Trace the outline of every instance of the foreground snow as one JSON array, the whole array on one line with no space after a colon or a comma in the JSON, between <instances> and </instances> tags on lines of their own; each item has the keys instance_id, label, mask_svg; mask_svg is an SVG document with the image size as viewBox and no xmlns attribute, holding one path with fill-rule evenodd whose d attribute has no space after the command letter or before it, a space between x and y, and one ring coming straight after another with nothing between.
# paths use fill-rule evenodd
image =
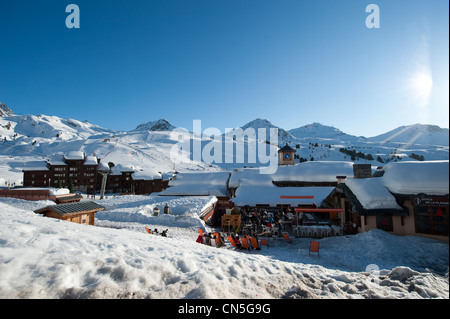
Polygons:
<instances>
[{"instance_id":1,"label":"foreground snow","mask_svg":"<svg viewBox=\"0 0 450 319\"><path fill-rule=\"evenodd\" d=\"M170 197L125 196L96 201L106 207L105 211L96 214L96 226L85 226L35 215L32 210L48 205L53 202L30 202L12 199L0 199L0 298L165 298L169 299L188 298L290 298L449 298L448 274L449 252L447 243L412 236L400 237L376 230L353 236L320 239L320 257L308 255L309 239L294 238L292 245L279 238L269 238L269 248L258 251L237 251L229 247L215 248L195 243L199 227L205 227L198 217L198 211L212 199L207 197L180 198ZM163 208L166 203L172 208L173 215L153 216L152 211L155 206ZM167 237L146 234L144 226L160 230L169 229ZM366 271L367 265L371 269L380 269L379 273Z\"/></svg>"}]
</instances>

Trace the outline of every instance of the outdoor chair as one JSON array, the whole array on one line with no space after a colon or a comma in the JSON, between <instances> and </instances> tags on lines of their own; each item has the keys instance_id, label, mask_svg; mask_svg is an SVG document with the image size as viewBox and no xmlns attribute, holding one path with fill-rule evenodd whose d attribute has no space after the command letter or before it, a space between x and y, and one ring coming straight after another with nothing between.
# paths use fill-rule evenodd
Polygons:
<instances>
[{"instance_id":1,"label":"outdoor chair","mask_svg":"<svg viewBox=\"0 0 450 319\"><path fill-rule=\"evenodd\" d=\"M290 243L292 242L292 240L288 235L287 233L283 233L283 236L286 241Z\"/></svg>"},{"instance_id":2,"label":"outdoor chair","mask_svg":"<svg viewBox=\"0 0 450 319\"><path fill-rule=\"evenodd\" d=\"M256 238L250 238L250 241L252 248L259 249L257 250L261 249L260 245L258 243L258 239Z\"/></svg>"},{"instance_id":3,"label":"outdoor chair","mask_svg":"<svg viewBox=\"0 0 450 319\"><path fill-rule=\"evenodd\" d=\"M242 248L246 249L250 249L249 242L247 238L246 237L242 237L244 238L241 238Z\"/></svg>"},{"instance_id":4,"label":"outdoor chair","mask_svg":"<svg viewBox=\"0 0 450 319\"><path fill-rule=\"evenodd\" d=\"M261 247L262 246L266 246L268 250L268 240L266 239L261 239L260 242Z\"/></svg>"},{"instance_id":5,"label":"outdoor chair","mask_svg":"<svg viewBox=\"0 0 450 319\"><path fill-rule=\"evenodd\" d=\"M317 241L311 241L310 244L309 255L311 255L311 252L316 253L320 258L319 247L319 242Z\"/></svg>"},{"instance_id":6,"label":"outdoor chair","mask_svg":"<svg viewBox=\"0 0 450 319\"><path fill-rule=\"evenodd\" d=\"M227 237L227 238L229 242L230 242L233 247L237 248L237 247L232 237L230 236Z\"/></svg>"},{"instance_id":7,"label":"outdoor chair","mask_svg":"<svg viewBox=\"0 0 450 319\"><path fill-rule=\"evenodd\" d=\"M145 227L146 231L150 234L151 234L151 232L148 227Z\"/></svg>"}]
</instances>

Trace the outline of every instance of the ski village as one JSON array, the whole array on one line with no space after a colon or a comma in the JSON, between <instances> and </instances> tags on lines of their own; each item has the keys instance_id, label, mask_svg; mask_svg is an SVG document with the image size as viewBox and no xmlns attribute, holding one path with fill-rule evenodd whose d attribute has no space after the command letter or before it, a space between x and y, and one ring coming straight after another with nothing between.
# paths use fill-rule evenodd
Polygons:
<instances>
[{"instance_id":1,"label":"ski village","mask_svg":"<svg viewBox=\"0 0 450 319\"><path fill-rule=\"evenodd\" d=\"M243 161L239 160L240 153L235 151L228 162L221 143L227 139L188 132L187 146L173 154L174 146L180 141L173 133L176 128L165 120L146 123L129 132L121 132L103 128L87 122L44 115L16 115L5 104L1 104L0 142L0 297L9 299L70 298L241 299L347 299L385 298L390 299L449 298L448 270L449 260L449 142L448 129L418 124L401 128L373 138L351 136L335 128L313 123L288 132L260 118L247 124L240 129L277 129L276 144L268 138L252 136L227 140L236 149L243 145ZM195 153L196 142L204 150L209 148L223 160L204 161L208 152L199 160ZM270 159L252 155L250 143L263 150Z\"/></svg>"}]
</instances>

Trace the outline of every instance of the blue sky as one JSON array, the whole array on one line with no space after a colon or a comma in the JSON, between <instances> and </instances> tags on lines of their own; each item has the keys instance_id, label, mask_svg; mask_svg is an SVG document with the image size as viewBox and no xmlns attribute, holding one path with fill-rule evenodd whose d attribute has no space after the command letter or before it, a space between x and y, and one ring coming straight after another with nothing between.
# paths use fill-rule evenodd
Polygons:
<instances>
[{"instance_id":1,"label":"blue sky","mask_svg":"<svg viewBox=\"0 0 450 319\"><path fill-rule=\"evenodd\" d=\"M192 120L202 120L202 128L215 127L223 131L227 128L241 126L256 118L264 118L287 130L315 122L333 126L351 134L371 137L403 125L422 123L449 128L449 2L445 0L340 0L301 1L297 0L149 0L118 1L52 0L28 1L0 1L0 101L8 105L17 114L43 114L89 121L103 127L120 130L131 130L141 123L164 118L176 126L192 129ZM80 29L66 29L66 5L76 3L80 9ZM365 24L368 14L364 11L371 2L380 7L380 29L368 29Z\"/></svg>"}]
</instances>

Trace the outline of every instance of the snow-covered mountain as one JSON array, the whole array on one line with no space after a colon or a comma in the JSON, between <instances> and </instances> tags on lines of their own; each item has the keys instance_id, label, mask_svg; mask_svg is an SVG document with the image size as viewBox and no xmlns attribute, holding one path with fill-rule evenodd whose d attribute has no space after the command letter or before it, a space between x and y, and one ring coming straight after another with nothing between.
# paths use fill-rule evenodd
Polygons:
<instances>
[{"instance_id":1,"label":"snow-covered mountain","mask_svg":"<svg viewBox=\"0 0 450 319\"><path fill-rule=\"evenodd\" d=\"M247 128L251 128L254 129L256 133L258 132L258 128L262 128L266 129L266 141L270 141L270 128L274 128L278 129L278 145L282 145L287 142L291 142L295 140L295 137L285 130L279 127L272 124L269 120L260 118L258 118L254 120L249 122L241 127L244 132Z\"/></svg>"},{"instance_id":2,"label":"snow-covered mountain","mask_svg":"<svg viewBox=\"0 0 450 319\"><path fill-rule=\"evenodd\" d=\"M349 142L360 142L364 140L364 137L359 137L347 134L343 132L337 128L331 126L327 126L316 122L310 124L293 129L288 131L291 135L299 139L309 139L313 138L330 139Z\"/></svg>"},{"instance_id":3,"label":"snow-covered mountain","mask_svg":"<svg viewBox=\"0 0 450 319\"><path fill-rule=\"evenodd\" d=\"M174 126L165 119L160 119L156 121L152 121L138 125L133 131L170 131L176 128L175 126Z\"/></svg>"},{"instance_id":4,"label":"snow-covered mountain","mask_svg":"<svg viewBox=\"0 0 450 319\"><path fill-rule=\"evenodd\" d=\"M20 183L23 177L22 169L44 159L49 156L75 151L81 151L88 155L95 155L102 160L139 170L149 167L163 174L169 174L175 169L180 172L215 171L226 170L243 167L259 167L261 163L249 160L248 147L244 145L244 162L237 155L237 141L233 140L233 161L230 163L225 160L224 140L219 141L209 136L202 136L200 141L202 153L201 162L194 155L194 141L198 141L199 137L190 135L189 148L184 149L174 159L171 155L172 147L180 142L176 137L171 136L171 130L175 127L166 120L151 121L138 126L135 130L124 132L103 128L91 123L45 115L9 115L13 112L8 109L8 115L0 117L0 185L8 180ZM240 127L244 130L252 127L257 133L259 128L266 128L266 136L257 138L258 149L265 146L269 155L269 147L276 155L276 150L287 143L297 151L297 160L350 161L368 163L378 166L393 160L408 159L449 160L448 130L433 126L414 125L409 129L401 128L370 139L348 135L336 128L314 123L288 131L274 125L270 121L258 118ZM278 145L268 144L270 128L278 128ZM222 150L221 161L207 162L204 157L209 155L213 157L215 150ZM419 132L423 133L418 139L411 139ZM244 143L252 141L250 136ZM361 156L352 156L352 152Z\"/></svg>"},{"instance_id":5,"label":"snow-covered mountain","mask_svg":"<svg viewBox=\"0 0 450 319\"><path fill-rule=\"evenodd\" d=\"M449 129L445 128L441 128L435 125L413 124L414 125L402 126L397 128L386 133L373 137L369 138L370 141L385 142L397 142L411 144L438 145L449 145Z\"/></svg>"},{"instance_id":6,"label":"snow-covered mountain","mask_svg":"<svg viewBox=\"0 0 450 319\"><path fill-rule=\"evenodd\" d=\"M0 117L10 116L14 115L14 114L10 108L8 108L6 104L0 102Z\"/></svg>"}]
</instances>

